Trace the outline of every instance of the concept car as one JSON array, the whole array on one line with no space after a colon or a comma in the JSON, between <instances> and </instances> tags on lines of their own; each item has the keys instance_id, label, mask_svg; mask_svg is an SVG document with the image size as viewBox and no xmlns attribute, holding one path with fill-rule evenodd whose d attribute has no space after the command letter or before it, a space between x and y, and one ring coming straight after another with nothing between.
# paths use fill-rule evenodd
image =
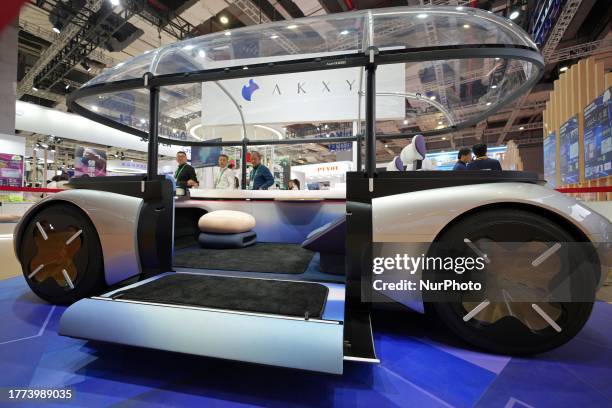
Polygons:
<instances>
[{"instance_id":1,"label":"concept car","mask_svg":"<svg viewBox=\"0 0 612 408\"><path fill-rule=\"evenodd\" d=\"M532 173L512 171L384 171L376 166L376 140L407 139L420 132L425 138L468 128L507 105L538 81L544 62L535 45L519 27L488 12L460 7L369 10L266 24L202 36L145 53L108 70L68 96L70 109L95 121L149 141L147 176L72 179L69 190L44 198L24 215L15 233L15 250L27 282L36 295L52 303L72 303L61 318L61 335L192 354L341 374L344 360L377 362L369 313L380 302L394 302L435 316L466 341L491 352L529 355L556 347L575 337L590 315L595 293L604 278L611 232L610 222L583 204L549 188ZM250 147L350 142L358 152L356 170L346 174L346 191L226 191L193 189L178 198L173 180L157 174L157 144L235 148L242 154L242 186L247 186L245 159ZM327 111L344 109L345 119L357 122L354 135L263 139L250 136L248 126L269 114L285 115L278 106L264 107L254 116L248 104L272 95L289 73L307 81L311 72L322 77L328 72L357 81L348 94L355 102L348 110L330 96ZM258 242L285 244L288 251L298 245L319 254L317 270L292 274L274 271L272 254L268 269L238 272L209 264L206 251L185 263L184 250L195 245L199 216L220 209L238 210L254 215ZM243 132L239 138L210 139L193 133L179 138L171 129L179 118L201 111L201 127L212 126L229 108L233 110L228 120ZM482 290L376 290L377 281L386 279L386 289L403 281L480 283ZM420 121L419 131L377 135L377 121L404 120L409 105ZM424 264L408 273L397 266L380 275L372 267L378 259L399 259L407 255ZM454 261L477 258L485 270L429 267L426 259ZM304 115L313 107L301 100ZM289 123L284 115L277 123Z\"/></svg>"}]
</instances>

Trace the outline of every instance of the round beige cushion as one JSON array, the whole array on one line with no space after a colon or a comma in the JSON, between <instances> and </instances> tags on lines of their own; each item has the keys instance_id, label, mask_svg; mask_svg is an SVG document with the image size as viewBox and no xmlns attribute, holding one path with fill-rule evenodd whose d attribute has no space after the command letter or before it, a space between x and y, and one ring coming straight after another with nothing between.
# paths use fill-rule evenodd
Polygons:
<instances>
[{"instance_id":1,"label":"round beige cushion","mask_svg":"<svg viewBox=\"0 0 612 408\"><path fill-rule=\"evenodd\" d=\"M215 233L240 233L249 231L255 227L256 223L254 217L250 214L238 211L228 210L218 210L207 213L201 216L198 222L198 227L202 232Z\"/></svg>"}]
</instances>

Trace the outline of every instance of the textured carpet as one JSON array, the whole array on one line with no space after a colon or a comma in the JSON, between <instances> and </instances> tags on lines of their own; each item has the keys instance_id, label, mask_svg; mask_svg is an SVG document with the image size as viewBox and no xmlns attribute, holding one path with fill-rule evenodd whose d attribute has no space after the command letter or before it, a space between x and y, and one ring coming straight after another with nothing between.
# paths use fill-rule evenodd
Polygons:
<instances>
[{"instance_id":1,"label":"textured carpet","mask_svg":"<svg viewBox=\"0 0 612 408\"><path fill-rule=\"evenodd\" d=\"M189 268L254 272L293 274L300 274L305 272L314 252L302 248L297 244L258 243L249 247L237 249L208 249L196 248L177 251L174 257L174 266Z\"/></svg>"},{"instance_id":2,"label":"textured carpet","mask_svg":"<svg viewBox=\"0 0 612 408\"><path fill-rule=\"evenodd\" d=\"M196 274L176 273L158 279L143 285L116 293L113 298L169 304L196 306L221 309L302 317L307 313L310 318L317 318L321 317L329 289L325 286L317 283L243 278L236 278Z\"/></svg>"}]
</instances>

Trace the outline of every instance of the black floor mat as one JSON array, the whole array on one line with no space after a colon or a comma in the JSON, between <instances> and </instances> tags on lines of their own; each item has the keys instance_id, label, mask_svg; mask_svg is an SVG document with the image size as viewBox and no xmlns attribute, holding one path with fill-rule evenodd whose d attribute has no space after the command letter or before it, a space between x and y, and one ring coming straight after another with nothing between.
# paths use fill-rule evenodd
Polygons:
<instances>
[{"instance_id":1,"label":"black floor mat","mask_svg":"<svg viewBox=\"0 0 612 408\"><path fill-rule=\"evenodd\" d=\"M113 298L169 304L195 306L240 311L283 315L288 316L304 317L307 312L310 318L320 318L327 298L328 288L318 283L226 277L183 273L175 273L142 285L116 293Z\"/></svg>"},{"instance_id":2,"label":"black floor mat","mask_svg":"<svg viewBox=\"0 0 612 408\"><path fill-rule=\"evenodd\" d=\"M252 272L281 273L286 274L300 274L305 272L314 253L301 247L297 244L258 243L249 247L237 249L205 249L199 248L177 251L174 256L174 266L180 267L216 270L226 270Z\"/></svg>"}]
</instances>

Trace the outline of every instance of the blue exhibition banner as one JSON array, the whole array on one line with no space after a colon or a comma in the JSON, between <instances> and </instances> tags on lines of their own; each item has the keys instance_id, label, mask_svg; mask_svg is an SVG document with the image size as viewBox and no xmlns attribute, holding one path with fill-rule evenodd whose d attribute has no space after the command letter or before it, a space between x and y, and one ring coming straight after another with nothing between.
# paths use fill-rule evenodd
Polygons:
<instances>
[{"instance_id":1,"label":"blue exhibition banner","mask_svg":"<svg viewBox=\"0 0 612 408\"><path fill-rule=\"evenodd\" d=\"M548 137L544 139L543 144L544 168L544 177L550 187L556 187L556 172L557 174L556 165L557 162L556 157L556 148L557 144L555 132L551 132Z\"/></svg>"},{"instance_id":2,"label":"blue exhibition banner","mask_svg":"<svg viewBox=\"0 0 612 408\"><path fill-rule=\"evenodd\" d=\"M332 143L328 144L328 148L330 152L351 150L352 148L352 143L354 142L341 142L339 143Z\"/></svg>"},{"instance_id":3,"label":"blue exhibition banner","mask_svg":"<svg viewBox=\"0 0 612 408\"><path fill-rule=\"evenodd\" d=\"M584 142L585 150L584 154L585 168L585 179L595 179L608 176L612 174L612 136L611 132L612 108L612 104L610 100L612 88L609 88L584 109L584 118L585 122L584 131Z\"/></svg>"},{"instance_id":4,"label":"blue exhibition banner","mask_svg":"<svg viewBox=\"0 0 612 408\"><path fill-rule=\"evenodd\" d=\"M560 127L560 164L559 168L561 179L561 184L571 184L579 182L579 135L578 120L577 116L573 116Z\"/></svg>"}]
</instances>

